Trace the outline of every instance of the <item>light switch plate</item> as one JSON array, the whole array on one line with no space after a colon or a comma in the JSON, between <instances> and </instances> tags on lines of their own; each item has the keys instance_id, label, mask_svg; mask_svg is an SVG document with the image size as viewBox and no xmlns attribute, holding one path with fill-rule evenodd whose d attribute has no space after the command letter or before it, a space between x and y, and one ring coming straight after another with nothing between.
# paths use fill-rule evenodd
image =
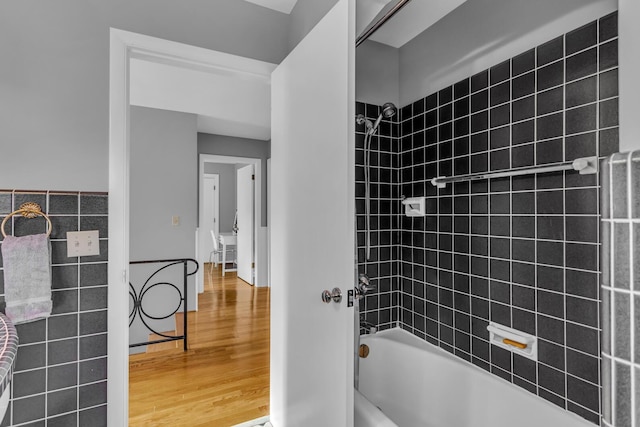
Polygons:
<instances>
[{"instance_id":1,"label":"light switch plate","mask_svg":"<svg viewBox=\"0 0 640 427\"><path fill-rule=\"evenodd\" d=\"M99 241L99 230L90 230L88 231L67 232L67 257L91 256L100 254Z\"/></svg>"}]
</instances>

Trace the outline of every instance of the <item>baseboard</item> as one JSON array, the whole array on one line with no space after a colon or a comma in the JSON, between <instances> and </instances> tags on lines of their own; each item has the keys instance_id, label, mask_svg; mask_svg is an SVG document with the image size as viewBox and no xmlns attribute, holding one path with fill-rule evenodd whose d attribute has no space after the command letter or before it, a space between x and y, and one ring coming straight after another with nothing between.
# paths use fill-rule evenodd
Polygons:
<instances>
[{"instance_id":1,"label":"baseboard","mask_svg":"<svg viewBox=\"0 0 640 427\"><path fill-rule=\"evenodd\" d=\"M259 425L263 425L265 423L269 421L269 416L266 416L250 421L248 421L231 427L254 427Z\"/></svg>"}]
</instances>

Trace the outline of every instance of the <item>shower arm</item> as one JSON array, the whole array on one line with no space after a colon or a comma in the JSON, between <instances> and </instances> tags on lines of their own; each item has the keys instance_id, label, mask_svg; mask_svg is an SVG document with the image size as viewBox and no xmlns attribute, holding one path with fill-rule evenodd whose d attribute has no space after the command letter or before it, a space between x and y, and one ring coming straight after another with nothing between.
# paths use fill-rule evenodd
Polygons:
<instances>
[{"instance_id":1,"label":"shower arm","mask_svg":"<svg viewBox=\"0 0 640 427\"><path fill-rule=\"evenodd\" d=\"M399 0L397 4L395 5L386 13L373 25L370 27L361 35L356 39L356 47L357 47L366 40L372 35L390 19L406 5L410 0Z\"/></svg>"}]
</instances>

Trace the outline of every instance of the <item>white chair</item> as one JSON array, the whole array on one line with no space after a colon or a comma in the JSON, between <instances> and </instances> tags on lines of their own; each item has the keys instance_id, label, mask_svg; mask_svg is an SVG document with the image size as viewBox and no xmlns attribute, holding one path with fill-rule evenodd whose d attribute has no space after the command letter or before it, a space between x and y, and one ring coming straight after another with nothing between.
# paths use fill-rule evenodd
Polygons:
<instances>
[{"instance_id":1,"label":"white chair","mask_svg":"<svg viewBox=\"0 0 640 427\"><path fill-rule=\"evenodd\" d=\"M222 233L218 236L221 249L222 257L222 269L221 274L223 278L226 272L233 272L237 271L236 249L237 241L237 236L234 234ZM228 268L228 264L232 264L232 268Z\"/></svg>"},{"instance_id":2,"label":"white chair","mask_svg":"<svg viewBox=\"0 0 640 427\"><path fill-rule=\"evenodd\" d=\"M213 230L210 230L213 246L213 251L210 252L209 260L210 264L210 273L212 272L214 264L215 264L216 269L219 263L223 263L222 276L225 276L225 271L235 271L235 269L226 269L226 265L224 263L229 262L235 263L235 245L225 245L223 248L220 242L220 238L216 236ZM229 254L233 254L231 258L228 257ZM222 253L226 250L226 254Z\"/></svg>"},{"instance_id":3,"label":"white chair","mask_svg":"<svg viewBox=\"0 0 640 427\"><path fill-rule=\"evenodd\" d=\"M210 274L212 271L215 262L215 267L217 268L219 262L219 258L222 252L219 241L213 230L210 230L211 238L212 236L213 249L210 253L209 259L210 267Z\"/></svg>"}]
</instances>

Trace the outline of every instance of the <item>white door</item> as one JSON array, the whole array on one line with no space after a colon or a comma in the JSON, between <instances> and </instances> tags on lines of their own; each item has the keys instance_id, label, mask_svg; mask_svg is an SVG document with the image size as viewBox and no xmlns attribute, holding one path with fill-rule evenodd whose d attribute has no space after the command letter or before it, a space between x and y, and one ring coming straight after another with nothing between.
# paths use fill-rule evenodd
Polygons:
<instances>
[{"instance_id":1,"label":"white door","mask_svg":"<svg viewBox=\"0 0 640 427\"><path fill-rule=\"evenodd\" d=\"M198 293L204 292L204 263L209 261L209 257L213 248L213 243L210 231L213 229L217 236L219 232L219 174L204 174L202 181L202 190L200 194L201 200L199 200L200 205L197 235L197 248L196 255L201 267L197 271Z\"/></svg>"},{"instance_id":2,"label":"white door","mask_svg":"<svg viewBox=\"0 0 640 427\"><path fill-rule=\"evenodd\" d=\"M353 307L347 307L347 291L354 287L354 146L355 118L354 69L354 0L340 0L272 74L272 191L271 242L272 264L271 325L271 395L270 418L275 427L349 427L353 425ZM343 297L340 303L322 303L321 292L335 287L341 288Z\"/></svg>"},{"instance_id":3,"label":"white door","mask_svg":"<svg viewBox=\"0 0 640 427\"><path fill-rule=\"evenodd\" d=\"M236 199L237 221L237 274L239 278L250 284L254 284L254 278L253 269L254 261L253 257L254 251L254 182L254 165L247 165L236 170Z\"/></svg>"},{"instance_id":4,"label":"white door","mask_svg":"<svg viewBox=\"0 0 640 427\"><path fill-rule=\"evenodd\" d=\"M199 227L201 231L201 238L203 243L202 247L202 254L203 262L208 260L209 255L213 249L213 245L210 230L214 230L216 236L219 235L219 174L212 174L204 176L203 203L203 216L200 220Z\"/></svg>"}]
</instances>

